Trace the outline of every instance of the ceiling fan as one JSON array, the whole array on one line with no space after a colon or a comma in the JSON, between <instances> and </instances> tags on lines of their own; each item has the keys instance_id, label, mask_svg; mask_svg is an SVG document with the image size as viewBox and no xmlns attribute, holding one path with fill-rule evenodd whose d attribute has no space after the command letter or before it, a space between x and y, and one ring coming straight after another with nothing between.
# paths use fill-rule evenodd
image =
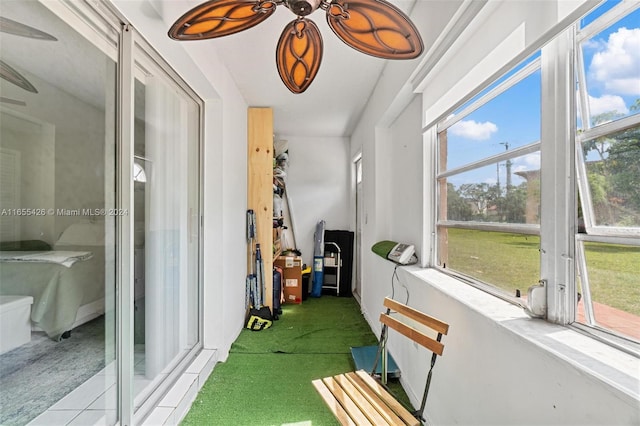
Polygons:
<instances>
[{"instance_id":1,"label":"ceiling fan","mask_svg":"<svg viewBox=\"0 0 640 426\"><path fill-rule=\"evenodd\" d=\"M57 38L47 33L13 20L4 17L0 17L0 32L14 35L29 38L47 41L57 41ZM5 80L31 93L38 93L38 91L30 81L6 62L0 60L0 77ZM0 97L0 102L24 106L25 102L3 97Z\"/></svg>"},{"instance_id":2,"label":"ceiling fan","mask_svg":"<svg viewBox=\"0 0 640 426\"><path fill-rule=\"evenodd\" d=\"M286 26L279 39L276 52L276 61L279 74L286 87L293 93L302 93L310 86L319 69L323 52L323 41L317 25L305 17L319 9L325 10L328 24L338 38L351 47L363 53L385 59L414 59L423 52L423 43L416 27L400 9L385 0L210 0L195 7L187 12L174 23L168 33L170 38L178 40L202 40L230 35L250 28L264 21L274 13L277 6L283 5L298 16Z\"/></svg>"}]
</instances>

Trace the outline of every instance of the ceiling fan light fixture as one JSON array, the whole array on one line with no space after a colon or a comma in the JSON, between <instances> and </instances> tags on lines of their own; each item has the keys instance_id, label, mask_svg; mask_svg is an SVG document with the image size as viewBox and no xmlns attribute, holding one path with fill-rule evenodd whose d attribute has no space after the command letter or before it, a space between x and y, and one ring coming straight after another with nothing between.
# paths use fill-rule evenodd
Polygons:
<instances>
[{"instance_id":1,"label":"ceiling fan light fixture","mask_svg":"<svg viewBox=\"0 0 640 426\"><path fill-rule=\"evenodd\" d=\"M297 19L289 23L281 35L276 51L276 62L280 77L287 88L294 93L302 93L307 89L317 74L323 54L323 43L321 34L316 24L305 17L320 8L326 12L327 22L336 36L349 46L363 53L385 59L414 59L424 51L423 42L416 27L401 10L386 0L209 0L188 11L173 24L168 33L170 38L178 40L200 40L230 35L250 28L262 22L274 13L277 6L283 5L297 15Z\"/></svg>"},{"instance_id":2,"label":"ceiling fan light fixture","mask_svg":"<svg viewBox=\"0 0 640 426\"><path fill-rule=\"evenodd\" d=\"M285 6L298 16L306 16L314 12L321 4L323 0L285 0Z\"/></svg>"}]
</instances>

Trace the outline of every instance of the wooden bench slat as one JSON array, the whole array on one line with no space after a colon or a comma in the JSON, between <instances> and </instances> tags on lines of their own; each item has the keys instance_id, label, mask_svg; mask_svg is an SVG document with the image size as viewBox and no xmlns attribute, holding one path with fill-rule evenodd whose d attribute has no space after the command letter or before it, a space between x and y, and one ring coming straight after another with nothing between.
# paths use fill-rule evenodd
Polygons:
<instances>
[{"instance_id":1,"label":"wooden bench slat","mask_svg":"<svg viewBox=\"0 0 640 426\"><path fill-rule=\"evenodd\" d=\"M422 414L429 386L429 379L436 356L443 354L444 346L440 341L441 336L448 333L449 325L437 319L391 299L385 298L384 305L389 311L380 315L380 322L384 325L381 339L386 339L387 329L392 329L428 349L433 353L431 367L428 372L427 383L423 397L423 404L415 415L395 398L385 387L363 370L341 374L312 381L318 391L333 413L343 426L349 425L366 426L398 425L420 426ZM439 333L437 339L433 337L433 332ZM422 331L422 326L431 329ZM385 350L384 346L379 346Z\"/></svg>"},{"instance_id":2,"label":"wooden bench slat","mask_svg":"<svg viewBox=\"0 0 640 426\"><path fill-rule=\"evenodd\" d=\"M371 404L361 388L355 386L344 374L333 376L336 381L359 408L364 415L376 426L388 426L389 424L384 417L380 414L375 406Z\"/></svg>"},{"instance_id":3,"label":"wooden bench slat","mask_svg":"<svg viewBox=\"0 0 640 426\"><path fill-rule=\"evenodd\" d=\"M449 325L446 323L408 306L389 298L384 298L384 306L418 322L434 330L445 335L448 333Z\"/></svg>"},{"instance_id":4,"label":"wooden bench slat","mask_svg":"<svg viewBox=\"0 0 640 426\"><path fill-rule=\"evenodd\" d=\"M321 379L317 379L312 381L312 383L316 389L330 409L342 426L355 426L355 424L344 409L339 403L336 399L331 392L322 381Z\"/></svg>"},{"instance_id":5,"label":"wooden bench slat","mask_svg":"<svg viewBox=\"0 0 640 426\"><path fill-rule=\"evenodd\" d=\"M401 404L391 395L377 382L369 374L363 370L359 370L356 373L384 402L390 408L408 425L413 426L420 426L420 422Z\"/></svg>"},{"instance_id":6,"label":"wooden bench slat","mask_svg":"<svg viewBox=\"0 0 640 426\"><path fill-rule=\"evenodd\" d=\"M327 377L322 379L323 382L354 422L358 426L373 426L366 416L362 413L357 405L350 399L346 393L335 380L333 377Z\"/></svg>"},{"instance_id":7,"label":"wooden bench slat","mask_svg":"<svg viewBox=\"0 0 640 426\"><path fill-rule=\"evenodd\" d=\"M345 373L345 375L360 391L367 399L371 404L390 425L398 425L405 424L384 402L359 376L357 376L355 372Z\"/></svg>"},{"instance_id":8,"label":"wooden bench slat","mask_svg":"<svg viewBox=\"0 0 640 426\"><path fill-rule=\"evenodd\" d=\"M380 322L390 327L414 341L420 344L438 355L442 355L444 347L444 345L436 340L416 329L407 325L384 313L380 315Z\"/></svg>"}]
</instances>

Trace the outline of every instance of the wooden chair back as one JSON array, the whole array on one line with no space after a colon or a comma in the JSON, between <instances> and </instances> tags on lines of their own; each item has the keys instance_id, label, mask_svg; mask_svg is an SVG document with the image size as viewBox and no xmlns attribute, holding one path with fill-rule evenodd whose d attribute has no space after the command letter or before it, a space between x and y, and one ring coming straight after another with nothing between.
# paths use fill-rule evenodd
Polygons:
<instances>
[{"instance_id":1,"label":"wooden chair back","mask_svg":"<svg viewBox=\"0 0 640 426\"><path fill-rule=\"evenodd\" d=\"M440 340L442 335L447 335L449 327L448 324L415 309L389 298L384 298L384 305L387 309L387 313L381 313L380 318L381 323L393 329L440 356L443 355L444 345ZM392 316L392 310L399 314L435 331L440 336L435 339L427 334L405 323L404 320Z\"/></svg>"}]
</instances>

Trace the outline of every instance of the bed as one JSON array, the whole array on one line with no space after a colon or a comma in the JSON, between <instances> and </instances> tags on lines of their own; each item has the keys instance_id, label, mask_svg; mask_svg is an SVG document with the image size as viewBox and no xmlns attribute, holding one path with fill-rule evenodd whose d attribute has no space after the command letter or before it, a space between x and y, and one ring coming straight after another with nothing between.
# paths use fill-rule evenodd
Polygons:
<instances>
[{"instance_id":1,"label":"bed","mask_svg":"<svg viewBox=\"0 0 640 426\"><path fill-rule=\"evenodd\" d=\"M38 241L3 243L0 248L0 295L21 295L33 297L34 301L31 311L32 329L44 331L49 337L57 341L61 339L65 333L77 326L104 313L105 278L104 223L74 223L66 229L53 247Z\"/></svg>"}]
</instances>

